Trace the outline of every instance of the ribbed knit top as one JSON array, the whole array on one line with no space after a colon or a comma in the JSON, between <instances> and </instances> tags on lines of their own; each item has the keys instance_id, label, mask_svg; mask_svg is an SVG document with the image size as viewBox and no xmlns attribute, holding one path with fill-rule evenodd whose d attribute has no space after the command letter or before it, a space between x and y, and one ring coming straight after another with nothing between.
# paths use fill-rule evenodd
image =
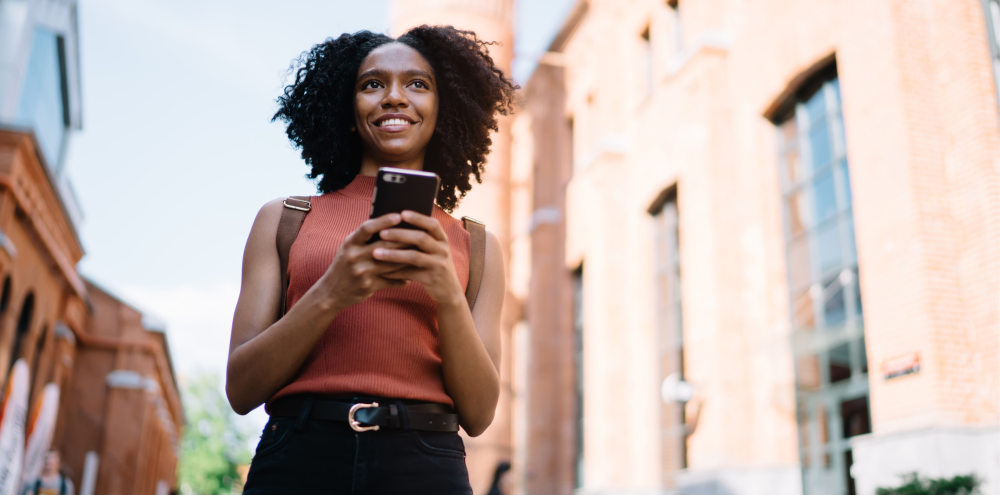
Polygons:
<instances>
[{"instance_id":1,"label":"ribbed knit top","mask_svg":"<svg viewBox=\"0 0 1000 495\"><path fill-rule=\"evenodd\" d=\"M360 395L418 400L454 405L444 388L439 343L436 305L421 285L414 282L407 287L379 290L363 302L342 310L326 330L294 379L270 399L301 393L343 396ZM344 239L369 217L376 177L358 175L349 185L338 191L311 198L312 209L306 216L289 254L287 301L290 310L327 270ZM469 271L470 237L460 222L436 206L432 215L441 223L448 238L457 274L464 291L468 281Z\"/></svg>"}]
</instances>

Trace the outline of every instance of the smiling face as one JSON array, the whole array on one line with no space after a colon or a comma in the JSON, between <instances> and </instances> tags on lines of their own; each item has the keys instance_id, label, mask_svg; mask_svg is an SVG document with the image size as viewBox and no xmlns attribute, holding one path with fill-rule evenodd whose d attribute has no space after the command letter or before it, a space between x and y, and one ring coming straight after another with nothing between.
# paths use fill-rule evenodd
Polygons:
<instances>
[{"instance_id":1,"label":"smiling face","mask_svg":"<svg viewBox=\"0 0 1000 495\"><path fill-rule=\"evenodd\" d=\"M417 51L402 43L389 43L374 50L363 61L359 70L355 93L355 114L356 128L362 140L365 158L364 162L371 161L409 168L422 168L424 152L434 132L438 110L438 96L436 82L431 66Z\"/></svg>"}]
</instances>

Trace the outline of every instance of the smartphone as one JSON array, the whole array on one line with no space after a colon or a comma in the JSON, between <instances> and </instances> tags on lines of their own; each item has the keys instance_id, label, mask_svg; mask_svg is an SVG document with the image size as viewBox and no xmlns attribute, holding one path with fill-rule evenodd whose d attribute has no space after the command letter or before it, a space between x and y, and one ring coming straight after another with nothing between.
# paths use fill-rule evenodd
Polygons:
<instances>
[{"instance_id":1,"label":"smartphone","mask_svg":"<svg viewBox=\"0 0 1000 495\"><path fill-rule=\"evenodd\" d=\"M370 218L375 218L390 213L400 213L405 210L411 210L428 216L432 215L435 199L439 190L440 178L436 173L387 167L383 167L378 170L375 189L373 195ZM419 228L403 221L398 227L414 229ZM377 232L368 242L369 244L379 240L379 236Z\"/></svg>"}]
</instances>

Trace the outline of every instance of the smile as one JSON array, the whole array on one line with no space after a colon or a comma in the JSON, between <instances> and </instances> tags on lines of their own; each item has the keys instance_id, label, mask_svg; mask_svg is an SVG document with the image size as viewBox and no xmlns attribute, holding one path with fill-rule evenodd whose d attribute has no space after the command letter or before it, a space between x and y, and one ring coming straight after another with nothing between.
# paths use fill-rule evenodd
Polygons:
<instances>
[{"instance_id":1,"label":"smile","mask_svg":"<svg viewBox=\"0 0 1000 495\"><path fill-rule=\"evenodd\" d=\"M380 127L387 127L404 126L408 126L416 123L405 119L399 118L390 118L375 122L375 126Z\"/></svg>"}]
</instances>

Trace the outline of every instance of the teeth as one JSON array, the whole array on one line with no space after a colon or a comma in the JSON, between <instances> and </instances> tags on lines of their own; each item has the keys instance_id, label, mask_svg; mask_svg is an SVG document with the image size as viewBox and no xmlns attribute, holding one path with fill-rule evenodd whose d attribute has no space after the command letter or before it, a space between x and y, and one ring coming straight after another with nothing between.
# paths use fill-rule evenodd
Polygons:
<instances>
[{"instance_id":1,"label":"teeth","mask_svg":"<svg viewBox=\"0 0 1000 495\"><path fill-rule=\"evenodd\" d=\"M410 123L402 119L388 119L381 122L378 126L388 126L403 125L407 125Z\"/></svg>"}]
</instances>

